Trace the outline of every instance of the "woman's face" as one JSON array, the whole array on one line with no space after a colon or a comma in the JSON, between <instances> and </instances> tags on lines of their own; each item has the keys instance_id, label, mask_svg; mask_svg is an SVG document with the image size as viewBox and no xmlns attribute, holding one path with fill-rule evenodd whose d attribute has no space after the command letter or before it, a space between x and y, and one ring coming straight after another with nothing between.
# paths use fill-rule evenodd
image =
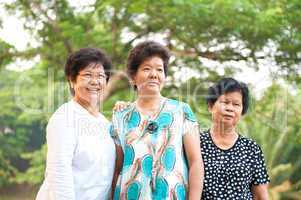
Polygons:
<instances>
[{"instance_id":1,"label":"woman's face","mask_svg":"<svg viewBox=\"0 0 301 200\"><path fill-rule=\"evenodd\" d=\"M233 92L226 93L220 96L214 104L215 105L209 106L209 111L211 112L212 116L212 120L213 122L221 125L226 128L229 127L235 127L241 117L242 112L243 108L242 99L242 95L240 92L237 91Z\"/></svg>"},{"instance_id":2,"label":"woman's face","mask_svg":"<svg viewBox=\"0 0 301 200\"><path fill-rule=\"evenodd\" d=\"M104 90L106 86L106 77L105 72L102 65L97 63L92 63L80 71L76 78L76 79L72 84L75 92L74 97L75 99L90 105L93 104L93 105L98 104L101 98L104 93Z\"/></svg>"},{"instance_id":3,"label":"woman's face","mask_svg":"<svg viewBox=\"0 0 301 200\"><path fill-rule=\"evenodd\" d=\"M133 84L137 86L138 93L143 94L147 94L151 95L160 93L161 90L164 85L165 79L165 74L163 61L160 57L156 56L154 56L147 59L143 62L139 66L137 71L133 78Z\"/></svg>"}]
</instances>

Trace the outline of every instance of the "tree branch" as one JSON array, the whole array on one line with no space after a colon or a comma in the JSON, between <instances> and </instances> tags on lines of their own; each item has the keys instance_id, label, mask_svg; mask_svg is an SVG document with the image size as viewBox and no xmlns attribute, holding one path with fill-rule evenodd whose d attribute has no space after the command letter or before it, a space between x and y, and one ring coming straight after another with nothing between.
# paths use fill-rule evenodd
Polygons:
<instances>
[{"instance_id":1,"label":"tree branch","mask_svg":"<svg viewBox=\"0 0 301 200\"><path fill-rule=\"evenodd\" d=\"M125 85L125 87L118 87L120 82L125 79L128 80L127 75L125 71L120 71L111 76L107 86L102 100L100 101L103 102L106 100L117 91L121 89L124 89L129 87L129 84Z\"/></svg>"},{"instance_id":2,"label":"tree branch","mask_svg":"<svg viewBox=\"0 0 301 200\"><path fill-rule=\"evenodd\" d=\"M61 35L61 31L62 32L56 21L49 16L46 11L41 8L40 5L35 2L33 2L33 7L34 7L45 17L48 21L48 24L50 24L53 30L61 39L66 49L69 54L73 52L72 47L68 39ZM47 23L47 22L43 22L46 23Z\"/></svg>"}]
</instances>

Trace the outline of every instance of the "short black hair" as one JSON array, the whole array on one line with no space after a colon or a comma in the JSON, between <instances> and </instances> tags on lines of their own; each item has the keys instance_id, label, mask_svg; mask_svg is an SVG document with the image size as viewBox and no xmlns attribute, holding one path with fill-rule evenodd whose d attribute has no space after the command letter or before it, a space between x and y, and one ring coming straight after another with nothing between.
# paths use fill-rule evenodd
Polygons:
<instances>
[{"instance_id":1,"label":"short black hair","mask_svg":"<svg viewBox=\"0 0 301 200\"><path fill-rule=\"evenodd\" d=\"M222 79L212 86L208 88L208 92L206 98L205 97L207 105L208 106L213 106L214 104L221 95L231 92L240 92L242 96L242 102L243 106L242 115L243 115L247 112L249 105L249 91L248 87L245 83L241 82L239 82L236 80L232 78L222 78Z\"/></svg>"},{"instance_id":2,"label":"short black hair","mask_svg":"<svg viewBox=\"0 0 301 200\"><path fill-rule=\"evenodd\" d=\"M145 41L136 45L129 53L127 61L127 72L130 77L133 77L136 73L137 72L139 67L145 60L154 56L158 56L159 57L163 60L163 64L165 75L166 77L167 73L167 69L170 56L169 50L158 42L150 41Z\"/></svg>"},{"instance_id":3,"label":"short black hair","mask_svg":"<svg viewBox=\"0 0 301 200\"><path fill-rule=\"evenodd\" d=\"M103 50L96 48L92 48L88 47L86 48L82 48L70 54L67 59L65 66L65 75L68 81L75 81L77 76L81 70L85 69L87 67L91 64L93 63L97 64L101 64L103 66L105 73L107 77L107 82L109 79L111 74L112 64L111 59L107 56Z\"/></svg>"}]
</instances>

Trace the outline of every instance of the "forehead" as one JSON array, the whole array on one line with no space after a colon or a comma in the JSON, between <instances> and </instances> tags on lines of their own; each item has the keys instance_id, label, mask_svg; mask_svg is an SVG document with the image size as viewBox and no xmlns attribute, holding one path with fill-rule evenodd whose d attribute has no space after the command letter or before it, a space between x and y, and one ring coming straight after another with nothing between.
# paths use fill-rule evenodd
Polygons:
<instances>
[{"instance_id":1,"label":"forehead","mask_svg":"<svg viewBox=\"0 0 301 200\"><path fill-rule=\"evenodd\" d=\"M154 66L163 67L163 60L158 56L154 56L150 57L144 60L141 64L141 66L146 65Z\"/></svg>"},{"instance_id":2,"label":"forehead","mask_svg":"<svg viewBox=\"0 0 301 200\"><path fill-rule=\"evenodd\" d=\"M240 101L241 103L242 99L242 95L240 91L234 91L232 92L228 92L218 97L220 98L217 99L227 100Z\"/></svg>"},{"instance_id":3,"label":"forehead","mask_svg":"<svg viewBox=\"0 0 301 200\"><path fill-rule=\"evenodd\" d=\"M100 72L104 73L104 69L101 63L91 63L85 67L80 71L83 72L89 72L102 73Z\"/></svg>"}]
</instances>

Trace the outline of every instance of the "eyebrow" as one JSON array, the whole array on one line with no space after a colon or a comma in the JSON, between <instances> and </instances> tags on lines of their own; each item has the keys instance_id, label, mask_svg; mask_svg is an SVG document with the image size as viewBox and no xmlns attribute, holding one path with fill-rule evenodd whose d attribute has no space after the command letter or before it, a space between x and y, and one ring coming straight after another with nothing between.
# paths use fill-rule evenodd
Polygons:
<instances>
[{"instance_id":1,"label":"eyebrow","mask_svg":"<svg viewBox=\"0 0 301 200\"><path fill-rule=\"evenodd\" d=\"M142 67L146 66L150 66L148 67L153 66L159 68L164 68L164 66L162 65L151 65L148 63L144 63L146 64L142 64Z\"/></svg>"},{"instance_id":2,"label":"eyebrow","mask_svg":"<svg viewBox=\"0 0 301 200\"><path fill-rule=\"evenodd\" d=\"M229 101L231 100L230 99L225 97L224 99L221 99L225 101ZM242 100L234 100L236 99L232 100L231 101L238 102L242 102Z\"/></svg>"},{"instance_id":3,"label":"eyebrow","mask_svg":"<svg viewBox=\"0 0 301 200\"><path fill-rule=\"evenodd\" d=\"M105 72L98 72L86 71L82 71L82 73L92 73L105 74Z\"/></svg>"}]
</instances>

